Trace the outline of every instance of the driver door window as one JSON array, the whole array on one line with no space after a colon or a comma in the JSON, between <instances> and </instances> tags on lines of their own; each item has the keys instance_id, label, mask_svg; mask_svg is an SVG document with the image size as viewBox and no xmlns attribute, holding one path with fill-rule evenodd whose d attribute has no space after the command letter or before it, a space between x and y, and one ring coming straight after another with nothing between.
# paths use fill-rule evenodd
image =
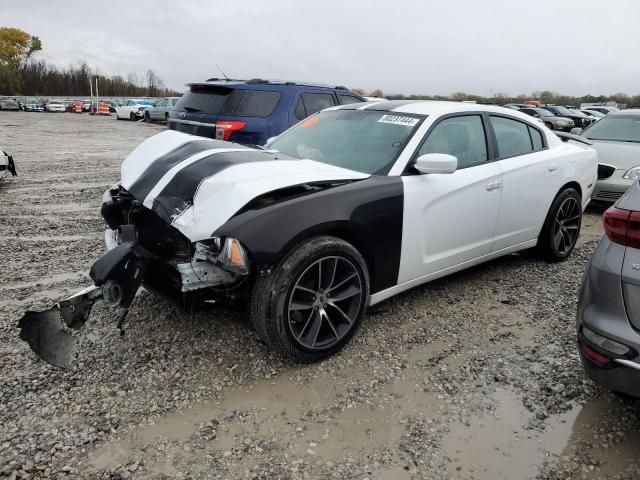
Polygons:
<instances>
[{"instance_id":1,"label":"driver door window","mask_svg":"<svg viewBox=\"0 0 640 480\"><path fill-rule=\"evenodd\" d=\"M430 153L441 153L453 155L458 159L458 169L466 168L485 163L488 160L486 138L481 115L466 115L448 118L443 120L435 126L419 150L418 156Z\"/></svg>"}]
</instances>

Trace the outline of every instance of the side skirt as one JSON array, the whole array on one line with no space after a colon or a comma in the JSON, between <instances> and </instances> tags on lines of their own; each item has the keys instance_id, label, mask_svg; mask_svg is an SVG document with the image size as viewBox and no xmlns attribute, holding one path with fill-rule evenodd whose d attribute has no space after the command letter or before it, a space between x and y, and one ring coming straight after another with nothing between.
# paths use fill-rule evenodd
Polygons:
<instances>
[{"instance_id":1,"label":"side skirt","mask_svg":"<svg viewBox=\"0 0 640 480\"><path fill-rule=\"evenodd\" d=\"M370 296L369 307L376 304L411 288L468 268L505 255L530 248L534 247L537 243L537 239L533 239L519 244L496 251L486 255L442 270L428 274L381 291Z\"/></svg>"}]
</instances>

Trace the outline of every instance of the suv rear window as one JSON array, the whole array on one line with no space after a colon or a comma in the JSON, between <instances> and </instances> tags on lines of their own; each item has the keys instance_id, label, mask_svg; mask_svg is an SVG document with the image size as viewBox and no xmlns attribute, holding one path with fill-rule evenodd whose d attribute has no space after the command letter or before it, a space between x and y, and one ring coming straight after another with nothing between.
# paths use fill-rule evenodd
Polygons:
<instances>
[{"instance_id":1,"label":"suv rear window","mask_svg":"<svg viewBox=\"0 0 640 480\"><path fill-rule=\"evenodd\" d=\"M267 117L273 112L281 96L278 92L233 89L222 87L192 86L190 90L183 95L176 104L176 109L210 114L236 116Z\"/></svg>"}]
</instances>

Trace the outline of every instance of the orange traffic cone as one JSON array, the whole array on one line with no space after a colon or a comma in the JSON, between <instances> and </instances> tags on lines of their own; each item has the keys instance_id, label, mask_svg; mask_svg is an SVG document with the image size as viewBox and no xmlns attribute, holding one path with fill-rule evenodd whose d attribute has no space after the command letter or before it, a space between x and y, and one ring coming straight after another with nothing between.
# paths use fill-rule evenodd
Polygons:
<instances>
[{"instance_id":1,"label":"orange traffic cone","mask_svg":"<svg viewBox=\"0 0 640 480\"><path fill-rule=\"evenodd\" d=\"M99 102L98 107L98 112L96 112L100 115L111 115L108 104L104 102Z\"/></svg>"}]
</instances>

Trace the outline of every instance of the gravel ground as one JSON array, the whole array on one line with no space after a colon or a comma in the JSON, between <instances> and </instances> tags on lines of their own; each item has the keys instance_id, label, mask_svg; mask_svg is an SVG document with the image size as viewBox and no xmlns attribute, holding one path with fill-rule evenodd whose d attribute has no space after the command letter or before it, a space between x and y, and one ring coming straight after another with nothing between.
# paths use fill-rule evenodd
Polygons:
<instances>
[{"instance_id":1,"label":"gravel ground","mask_svg":"<svg viewBox=\"0 0 640 480\"><path fill-rule=\"evenodd\" d=\"M88 267L104 252L99 208L103 190L118 180L120 161L137 143L165 127L82 115L1 112L0 141L15 156L19 177L0 183L0 249L3 255L0 281L0 478L120 479L279 478L392 479L639 478L639 403L615 397L583 379L576 351L574 325L577 292L584 267L602 232L598 210L586 213L581 240L571 259L561 264L550 264L515 254L409 291L373 308L351 344L337 356L317 365L295 365L270 352L247 327L242 312L220 308L187 314L144 291L132 305L124 338L119 337L112 312L98 307L84 329L78 367L66 372L44 364L17 337L16 321L25 309L43 308L89 284Z\"/></svg>"}]
</instances>

